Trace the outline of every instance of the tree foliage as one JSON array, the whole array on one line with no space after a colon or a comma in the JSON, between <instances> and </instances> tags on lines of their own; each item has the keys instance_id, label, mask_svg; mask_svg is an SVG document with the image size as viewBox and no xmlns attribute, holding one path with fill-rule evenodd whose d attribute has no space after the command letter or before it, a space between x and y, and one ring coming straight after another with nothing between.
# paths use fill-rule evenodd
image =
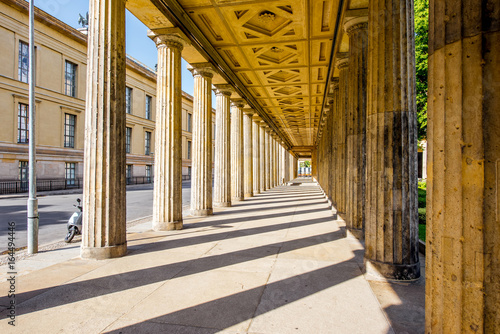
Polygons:
<instances>
[{"instance_id":1,"label":"tree foliage","mask_svg":"<svg viewBox=\"0 0 500 334\"><path fill-rule=\"evenodd\" d=\"M414 4L415 20L415 49L416 71L416 99L417 111L418 133L418 140L426 139L427 127L427 93L428 87L427 83L428 61L428 26L429 0L415 0Z\"/></svg>"}]
</instances>

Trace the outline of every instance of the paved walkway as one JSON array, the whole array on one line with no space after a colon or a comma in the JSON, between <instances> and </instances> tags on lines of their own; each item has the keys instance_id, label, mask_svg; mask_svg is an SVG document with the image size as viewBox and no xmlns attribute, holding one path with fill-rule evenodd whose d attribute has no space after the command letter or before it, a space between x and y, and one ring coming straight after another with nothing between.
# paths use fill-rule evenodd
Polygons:
<instances>
[{"instance_id":1,"label":"paved walkway","mask_svg":"<svg viewBox=\"0 0 500 334\"><path fill-rule=\"evenodd\" d=\"M8 324L9 284L5 279L7 268L2 266L4 277L0 286L0 333L288 333L364 333L423 332L423 284L405 284L396 286L383 282L369 282L362 273L363 247L355 238L346 237L342 222L335 219L318 186L309 184L278 187L228 208L217 210L213 216L202 219L186 218L184 231L154 232L149 229L150 223L135 226L128 231L128 255L122 258L100 261L78 259L79 248L76 243L64 249L45 252L17 263L15 328ZM408 298L412 293L421 299ZM409 309L415 314L405 316Z\"/></svg>"}]
</instances>

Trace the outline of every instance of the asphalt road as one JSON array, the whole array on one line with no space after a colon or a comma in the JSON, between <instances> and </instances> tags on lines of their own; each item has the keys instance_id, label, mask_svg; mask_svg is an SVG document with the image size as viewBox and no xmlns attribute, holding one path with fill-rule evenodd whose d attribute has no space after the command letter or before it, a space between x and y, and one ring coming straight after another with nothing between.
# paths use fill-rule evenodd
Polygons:
<instances>
[{"instance_id":1,"label":"asphalt road","mask_svg":"<svg viewBox=\"0 0 500 334\"><path fill-rule=\"evenodd\" d=\"M83 196L80 194L67 194L63 195L56 195L42 196L38 197L39 215L39 245L62 241L67 233L66 224L69 218L76 209L72 206L76 203L76 199ZM16 222L15 239L16 248L26 247L27 243L27 211L26 213L27 200L26 196L21 198L4 198L0 199L0 253L8 249L8 223L12 221ZM127 221L133 220L152 215L153 197L153 185L144 186L127 189ZM184 182L182 191L183 203L183 210L189 209L190 197L190 182Z\"/></svg>"}]
</instances>

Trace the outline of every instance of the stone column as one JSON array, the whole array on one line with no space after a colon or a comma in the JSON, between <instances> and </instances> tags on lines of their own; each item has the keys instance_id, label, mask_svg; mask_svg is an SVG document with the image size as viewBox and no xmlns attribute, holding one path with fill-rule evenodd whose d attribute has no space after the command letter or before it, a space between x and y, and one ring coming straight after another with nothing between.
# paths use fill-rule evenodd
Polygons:
<instances>
[{"instance_id":1,"label":"stone column","mask_svg":"<svg viewBox=\"0 0 500 334\"><path fill-rule=\"evenodd\" d=\"M125 73L126 69L125 38L125 1L113 1L91 0L89 9L90 17L88 44L87 88L85 119L84 178L83 199L83 220L81 254L82 258L103 259L122 256L127 252L126 229L126 194L125 171L126 158L125 147ZM103 12L109 13L105 18L99 14Z\"/></svg>"},{"instance_id":2,"label":"stone column","mask_svg":"<svg viewBox=\"0 0 500 334\"><path fill-rule=\"evenodd\" d=\"M269 136L269 174L270 184L270 188L274 188L274 145L273 147L274 140L272 136L272 134L270 131Z\"/></svg>"},{"instance_id":3,"label":"stone column","mask_svg":"<svg viewBox=\"0 0 500 334\"><path fill-rule=\"evenodd\" d=\"M266 125L265 138L265 186L268 191L271 187L271 175L270 170L271 172L270 158L271 154L270 149L270 136L268 131L269 127L269 126Z\"/></svg>"},{"instance_id":4,"label":"stone column","mask_svg":"<svg viewBox=\"0 0 500 334\"><path fill-rule=\"evenodd\" d=\"M344 113L339 110L339 77L334 77L331 82L332 96L332 102L331 106L332 110L333 123L332 132L333 130L332 151L332 167L333 175L332 180L333 184L332 191L333 204L339 214L341 211L341 199L346 190L341 187L342 178L345 173L342 163L342 159L344 159L343 152L343 147L341 147L342 134L344 119Z\"/></svg>"},{"instance_id":5,"label":"stone column","mask_svg":"<svg viewBox=\"0 0 500 334\"><path fill-rule=\"evenodd\" d=\"M275 148L276 146L276 186L281 185L281 147L279 142L278 141L278 137L276 137Z\"/></svg>"},{"instance_id":6,"label":"stone column","mask_svg":"<svg viewBox=\"0 0 500 334\"><path fill-rule=\"evenodd\" d=\"M181 54L186 38L182 33L172 28L168 29L159 29L148 32L148 36L154 40L158 50L156 121L155 134L155 152L153 204L153 229L157 231L174 230L182 229L183 225L182 212L182 152L178 147L178 143L182 141L181 130L182 108L181 71Z\"/></svg>"},{"instance_id":7,"label":"stone column","mask_svg":"<svg viewBox=\"0 0 500 334\"><path fill-rule=\"evenodd\" d=\"M367 272L377 272L389 278L401 280L417 279L420 275L420 267L418 253L417 179L417 128L416 117L413 7L411 2L372 0L369 6L369 44L368 73L367 144L367 166L365 242L366 246L365 259Z\"/></svg>"},{"instance_id":8,"label":"stone column","mask_svg":"<svg viewBox=\"0 0 500 334\"><path fill-rule=\"evenodd\" d=\"M332 206L337 206L334 204L335 180L336 176L334 166L335 159L334 158L334 149L333 145L335 132L334 127L335 122L334 117L334 110L333 106L334 102L333 97L333 93L329 93L327 96L328 102L328 116L326 129L328 133L328 137L327 148L328 154L326 158L327 160L327 167L328 189L327 193Z\"/></svg>"},{"instance_id":9,"label":"stone column","mask_svg":"<svg viewBox=\"0 0 500 334\"><path fill-rule=\"evenodd\" d=\"M311 175L313 180L316 179L317 179L317 147L313 147L311 154Z\"/></svg>"},{"instance_id":10,"label":"stone column","mask_svg":"<svg viewBox=\"0 0 500 334\"><path fill-rule=\"evenodd\" d=\"M211 86L212 78L215 72L213 66L209 63L191 64L188 69L191 71L194 77L193 119L192 162L191 199L191 216L207 216L213 214L212 201L212 119Z\"/></svg>"},{"instance_id":11,"label":"stone column","mask_svg":"<svg viewBox=\"0 0 500 334\"><path fill-rule=\"evenodd\" d=\"M351 232L359 238L364 238L365 213L366 163L366 119L367 97L367 77L368 21L368 17L357 17L348 19L344 25L344 29L349 37L349 59L348 74L350 79L348 87L348 104L349 124L352 124L349 130L352 136L349 142L352 145L350 153L351 170L350 179L351 186L350 201L352 205L349 213L349 217Z\"/></svg>"},{"instance_id":12,"label":"stone column","mask_svg":"<svg viewBox=\"0 0 500 334\"><path fill-rule=\"evenodd\" d=\"M286 182L290 181L290 163L289 154L286 149L283 148L283 174L284 182Z\"/></svg>"},{"instance_id":13,"label":"stone column","mask_svg":"<svg viewBox=\"0 0 500 334\"><path fill-rule=\"evenodd\" d=\"M232 201L244 201L244 170L243 139L243 112L244 100L232 100L231 109L231 195Z\"/></svg>"},{"instance_id":14,"label":"stone column","mask_svg":"<svg viewBox=\"0 0 500 334\"><path fill-rule=\"evenodd\" d=\"M253 152L252 119L255 110L246 108L248 109L244 109L243 124L244 146L244 197L253 197Z\"/></svg>"},{"instance_id":15,"label":"stone column","mask_svg":"<svg viewBox=\"0 0 500 334\"><path fill-rule=\"evenodd\" d=\"M260 192L265 192L263 191L267 190L266 185L266 180L267 176L266 171L266 143L265 122L261 120L259 125L260 145Z\"/></svg>"},{"instance_id":16,"label":"stone column","mask_svg":"<svg viewBox=\"0 0 500 334\"><path fill-rule=\"evenodd\" d=\"M261 187L261 174L262 176L260 161L260 123L261 119L258 115L254 115L253 120L252 126L253 150L253 191L254 195L260 193Z\"/></svg>"},{"instance_id":17,"label":"stone column","mask_svg":"<svg viewBox=\"0 0 500 334\"><path fill-rule=\"evenodd\" d=\"M294 157L293 160L293 178L296 179L299 175L298 176L299 172L299 159Z\"/></svg>"},{"instance_id":18,"label":"stone column","mask_svg":"<svg viewBox=\"0 0 500 334\"><path fill-rule=\"evenodd\" d=\"M231 185L230 152L230 97L234 90L234 88L230 85L215 85L216 101L216 116L215 161L214 165L215 169L214 174L214 194L213 203L215 207L231 207Z\"/></svg>"},{"instance_id":19,"label":"stone column","mask_svg":"<svg viewBox=\"0 0 500 334\"><path fill-rule=\"evenodd\" d=\"M340 58L336 63L339 73L339 82L338 89L339 93L336 106L339 114L339 136L340 140L338 146L339 168L339 182L340 194L338 204L338 210L342 215L348 227L350 227L347 214L349 211L348 197L349 199L349 183L347 182L348 176L348 144L347 146L348 132L347 96L348 88L348 58Z\"/></svg>"},{"instance_id":20,"label":"stone column","mask_svg":"<svg viewBox=\"0 0 500 334\"><path fill-rule=\"evenodd\" d=\"M498 22L500 6L498 2L464 2L431 0L429 7L428 135L427 196L426 272L426 333L498 333L500 329L500 115L500 73L498 68L500 60L500 35Z\"/></svg>"},{"instance_id":21,"label":"stone column","mask_svg":"<svg viewBox=\"0 0 500 334\"><path fill-rule=\"evenodd\" d=\"M276 135L273 133L271 136L271 149L272 155L271 160L273 168L272 173L273 174L272 178L272 182L273 188L277 186L278 184L278 158L276 140Z\"/></svg>"},{"instance_id":22,"label":"stone column","mask_svg":"<svg viewBox=\"0 0 500 334\"><path fill-rule=\"evenodd\" d=\"M274 147L275 151L274 150L275 162L275 186L276 186L280 185L280 179L279 181L280 174L279 169L280 171L280 159L278 137L279 136L275 135L274 143Z\"/></svg>"}]
</instances>

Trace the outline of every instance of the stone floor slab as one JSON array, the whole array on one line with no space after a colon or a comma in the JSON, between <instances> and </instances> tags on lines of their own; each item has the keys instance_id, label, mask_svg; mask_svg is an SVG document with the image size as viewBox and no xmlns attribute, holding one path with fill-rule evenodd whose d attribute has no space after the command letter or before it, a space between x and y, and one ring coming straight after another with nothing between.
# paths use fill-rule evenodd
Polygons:
<instances>
[{"instance_id":1,"label":"stone floor slab","mask_svg":"<svg viewBox=\"0 0 500 334\"><path fill-rule=\"evenodd\" d=\"M29 272L17 278L17 319L19 326L13 331L7 323L5 306L0 321L0 333L161 333L230 333L269 334L298 333L392 333L393 329L402 334L409 327L416 327L415 333L422 333L423 291L422 284L396 285L392 283L367 281L362 271L364 247L362 243L345 233L345 223L333 216L318 186L280 186L227 208L216 208L213 216L202 218L186 217L182 231L153 232L148 221L132 226L127 233L128 252L125 257L100 261L78 259L64 260L72 250L66 250L64 254L53 251L37 255L19 263L19 268L29 268ZM0 285L0 305L7 305L9 300L5 293L9 284L3 281ZM416 317L405 317L406 312L414 312Z\"/></svg>"}]
</instances>

